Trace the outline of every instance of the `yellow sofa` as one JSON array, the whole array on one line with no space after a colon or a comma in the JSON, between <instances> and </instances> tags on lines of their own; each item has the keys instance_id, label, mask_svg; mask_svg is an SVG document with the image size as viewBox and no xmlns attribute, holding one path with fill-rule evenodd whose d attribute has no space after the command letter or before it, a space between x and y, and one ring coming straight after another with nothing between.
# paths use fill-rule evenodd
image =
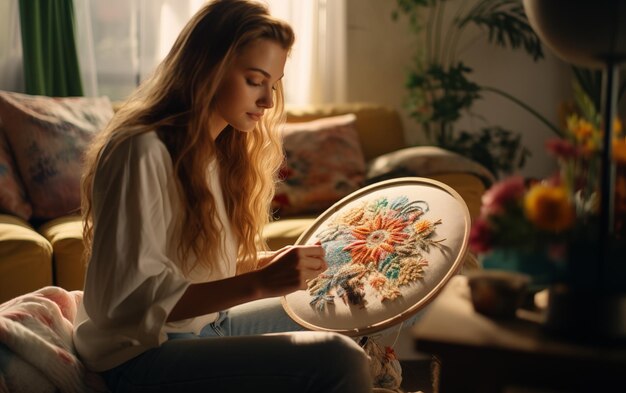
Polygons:
<instances>
[{"instance_id":1,"label":"yellow sofa","mask_svg":"<svg viewBox=\"0 0 626 393\"><path fill-rule=\"evenodd\" d=\"M82 289L85 265L82 259L82 229L80 217L76 215L58 218L35 228L25 221L13 216L0 214L0 302L37 289L47 285L56 285L69 290ZM350 103L307 107L287 108L288 122L302 122L324 117L352 113L356 114L356 127L367 163L384 154L393 152L406 147L402 122L397 111L380 105L364 103ZM446 183L460 194L468 205L471 217L476 217L480 208L480 199L488 184L483 177L469 171L459 170L450 172L440 171L421 175ZM315 216L282 218L269 224L264 231L264 235L271 249L277 249L285 245L291 244L314 222Z\"/></svg>"}]
</instances>

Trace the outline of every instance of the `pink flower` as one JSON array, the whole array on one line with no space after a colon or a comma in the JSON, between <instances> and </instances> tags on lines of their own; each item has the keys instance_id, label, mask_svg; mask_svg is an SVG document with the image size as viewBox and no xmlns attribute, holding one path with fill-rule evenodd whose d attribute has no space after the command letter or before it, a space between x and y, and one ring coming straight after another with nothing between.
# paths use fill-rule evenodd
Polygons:
<instances>
[{"instance_id":1,"label":"pink flower","mask_svg":"<svg viewBox=\"0 0 626 393\"><path fill-rule=\"evenodd\" d=\"M578 157L581 154L578 148L568 140L557 138L551 138L546 143L546 149L551 153L558 158L565 159L570 159Z\"/></svg>"},{"instance_id":2,"label":"pink flower","mask_svg":"<svg viewBox=\"0 0 626 393\"><path fill-rule=\"evenodd\" d=\"M471 251L478 254L485 253L491 250L493 245L492 243L493 241L492 231L487 220L480 217L473 223L470 233L469 240L469 244Z\"/></svg>"},{"instance_id":3,"label":"pink flower","mask_svg":"<svg viewBox=\"0 0 626 393\"><path fill-rule=\"evenodd\" d=\"M523 198L526 189L523 177L519 176L513 176L493 185L489 190L487 190L482 198L481 215L484 217L490 215L503 213L507 206L513 203L519 203Z\"/></svg>"}]
</instances>

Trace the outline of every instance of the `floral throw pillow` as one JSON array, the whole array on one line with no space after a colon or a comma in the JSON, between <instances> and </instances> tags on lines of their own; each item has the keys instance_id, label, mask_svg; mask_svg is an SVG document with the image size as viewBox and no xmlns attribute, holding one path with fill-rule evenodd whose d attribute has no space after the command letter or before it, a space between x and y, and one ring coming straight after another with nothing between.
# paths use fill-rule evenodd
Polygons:
<instances>
[{"instance_id":1,"label":"floral throw pillow","mask_svg":"<svg viewBox=\"0 0 626 393\"><path fill-rule=\"evenodd\" d=\"M364 158L355 124L356 117L353 113L300 123L287 123L283 131L283 144L286 158L280 175L281 181L278 185L272 205L277 216L287 216L320 213L339 200L360 188L364 184L366 167Z\"/></svg>"},{"instance_id":2,"label":"floral throw pillow","mask_svg":"<svg viewBox=\"0 0 626 393\"><path fill-rule=\"evenodd\" d=\"M32 212L32 208L26 197L25 190L17 172L17 168L13 159L0 118L0 213L7 213L22 218L26 220L30 219Z\"/></svg>"},{"instance_id":3,"label":"floral throw pillow","mask_svg":"<svg viewBox=\"0 0 626 393\"><path fill-rule=\"evenodd\" d=\"M20 174L33 209L32 219L50 219L78 211L80 204L80 192L79 187L82 168L82 156L86 147L96 133L103 128L113 115L112 105L108 97L97 97L93 98L81 97L55 98L0 91L0 117L3 121L6 135Z\"/></svg>"}]
</instances>

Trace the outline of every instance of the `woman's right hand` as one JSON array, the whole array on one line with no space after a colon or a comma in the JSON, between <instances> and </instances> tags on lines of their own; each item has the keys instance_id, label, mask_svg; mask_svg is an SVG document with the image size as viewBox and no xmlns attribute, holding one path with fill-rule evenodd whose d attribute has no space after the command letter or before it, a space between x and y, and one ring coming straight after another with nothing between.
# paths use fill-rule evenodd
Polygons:
<instances>
[{"instance_id":1,"label":"woman's right hand","mask_svg":"<svg viewBox=\"0 0 626 393\"><path fill-rule=\"evenodd\" d=\"M258 287L261 297L270 297L281 296L302 289L306 289L308 281L316 277L322 272L328 268L324 256L324 249L319 245L304 245L289 247L282 249L274 255L271 261L265 266L253 272L258 275Z\"/></svg>"}]
</instances>

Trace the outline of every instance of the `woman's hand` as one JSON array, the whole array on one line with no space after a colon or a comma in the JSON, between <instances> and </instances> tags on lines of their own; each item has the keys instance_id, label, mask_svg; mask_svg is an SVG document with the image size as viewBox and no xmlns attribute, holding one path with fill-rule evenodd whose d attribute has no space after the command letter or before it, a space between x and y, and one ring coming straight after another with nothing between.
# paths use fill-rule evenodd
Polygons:
<instances>
[{"instance_id":1,"label":"woman's hand","mask_svg":"<svg viewBox=\"0 0 626 393\"><path fill-rule=\"evenodd\" d=\"M304 245L302 246L291 246L283 248L270 257L268 261L261 260L258 266L264 266L255 272L258 276L258 287L261 297L271 297L284 295L300 289L305 289L308 281L316 277L322 272L328 268L324 256L324 249L319 245ZM264 265L260 264L264 261Z\"/></svg>"},{"instance_id":2,"label":"woman's hand","mask_svg":"<svg viewBox=\"0 0 626 393\"><path fill-rule=\"evenodd\" d=\"M328 268L324 256L324 249L319 245L307 245L286 247L271 255L265 266L253 271L225 279L190 285L174 307L168 317L168 321L176 321L223 310L236 305L262 298L280 296L290 293L299 289L305 289L308 281Z\"/></svg>"}]
</instances>

